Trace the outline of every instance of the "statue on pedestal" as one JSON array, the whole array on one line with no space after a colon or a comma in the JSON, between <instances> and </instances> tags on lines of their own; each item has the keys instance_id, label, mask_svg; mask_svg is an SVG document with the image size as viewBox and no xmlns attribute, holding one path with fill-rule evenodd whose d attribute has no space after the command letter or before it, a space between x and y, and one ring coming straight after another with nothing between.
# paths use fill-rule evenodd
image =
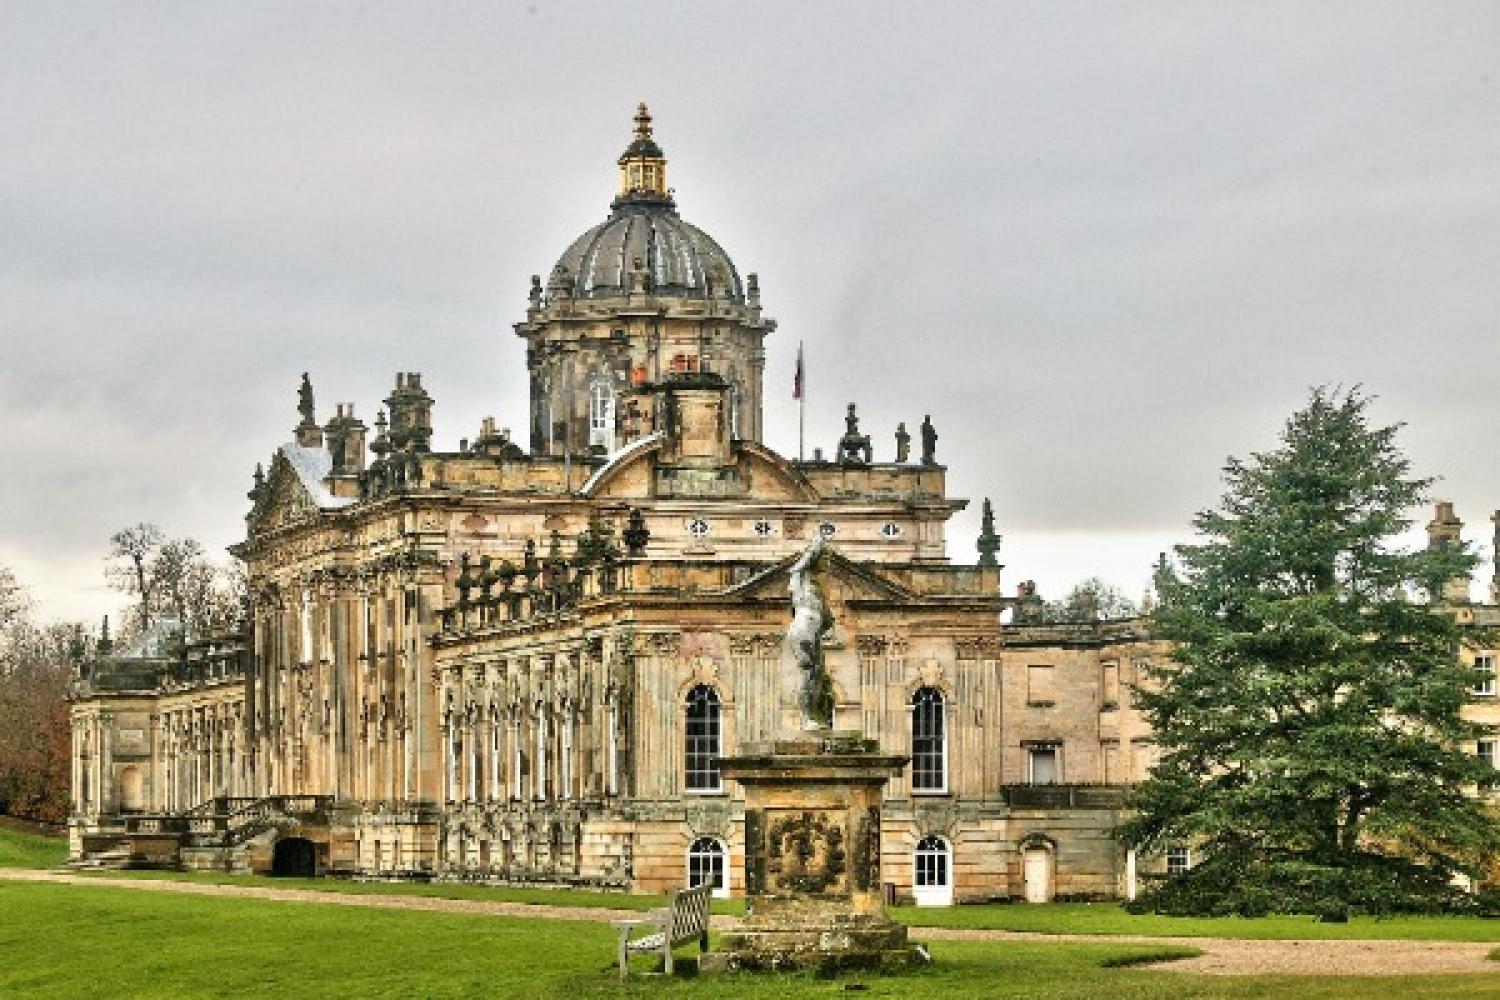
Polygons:
<instances>
[{"instance_id":1,"label":"statue on pedestal","mask_svg":"<svg viewBox=\"0 0 1500 1000\"><path fill-rule=\"evenodd\" d=\"M827 730L832 728L834 703L832 683L824 661L822 643L833 627L833 619L815 577L818 560L823 550L824 540L820 537L813 541L792 566L789 587L793 609L793 618L786 637L786 648L802 675L798 700L804 730Z\"/></svg>"}]
</instances>

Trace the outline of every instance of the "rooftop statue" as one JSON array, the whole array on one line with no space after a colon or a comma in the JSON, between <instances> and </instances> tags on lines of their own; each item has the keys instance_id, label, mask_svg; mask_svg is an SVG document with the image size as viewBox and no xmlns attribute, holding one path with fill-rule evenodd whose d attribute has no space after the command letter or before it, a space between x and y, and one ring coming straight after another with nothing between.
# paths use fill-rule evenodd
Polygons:
<instances>
[{"instance_id":1,"label":"rooftop statue","mask_svg":"<svg viewBox=\"0 0 1500 1000\"><path fill-rule=\"evenodd\" d=\"M822 643L833 627L833 619L817 581L818 564L825 542L819 536L791 566L789 588L793 609L793 618L786 637L786 648L802 675L798 701L804 730L827 730L832 728L834 703L832 683L824 661Z\"/></svg>"},{"instance_id":2,"label":"rooftop statue","mask_svg":"<svg viewBox=\"0 0 1500 1000\"><path fill-rule=\"evenodd\" d=\"M935 452L938 435L928 415L924 417L920 429L922 440L922 453L921 464L927 466L936 465Z\"/></svg>"}]
</instances>

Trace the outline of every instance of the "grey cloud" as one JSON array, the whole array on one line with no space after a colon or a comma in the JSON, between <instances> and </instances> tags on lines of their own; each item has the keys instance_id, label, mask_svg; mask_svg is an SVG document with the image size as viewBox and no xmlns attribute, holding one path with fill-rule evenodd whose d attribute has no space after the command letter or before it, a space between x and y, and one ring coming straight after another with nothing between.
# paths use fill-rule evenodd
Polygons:
<instances>
[{"instance_id":1,"label":"grey cloud","mask_svg":"<svg viewBox=\"0 0 1500 1000\"><path fill-rule=\"evenodd\" d=\"M503 5L224 4L171 8L11 4L0 10L0 292L0 418L11 476L0 478L0 560L59 568L47 580L49 609L65 615L97 607L97 556L114 526L146 517L220 547L238 535L250 468L290 433L297 375L312 371L321 408L351 399L371 417L396 370L422 370L437 397L438 438L456 443L487 414L524 427L523 354L508 325L522 315L526 284L605 211L634 101L651 100L684 213L762 277L768 311L782 322L768 365L770 443L794 453L797 415L788 396L796 341L808 343L810 444L832 447L851 399L884 453L896 422L932 413L957 494L995 497L1012 577L1036 577L1053 591L1097 568L1133 592L1162 540L1185 536L1191 511L1214 500L1223 457L1265 446L1313 382L1361 382L1381 396L1380 416L1409 422L1405 444L1483 537L1487 512L1500 504L1500 454L1491 445L1500 307L1500 106L1495 87L1500 11L1491 4L1135 4ZM950 554L970 559L978 502L952 525Z\"/></svg>"}]
</instances>

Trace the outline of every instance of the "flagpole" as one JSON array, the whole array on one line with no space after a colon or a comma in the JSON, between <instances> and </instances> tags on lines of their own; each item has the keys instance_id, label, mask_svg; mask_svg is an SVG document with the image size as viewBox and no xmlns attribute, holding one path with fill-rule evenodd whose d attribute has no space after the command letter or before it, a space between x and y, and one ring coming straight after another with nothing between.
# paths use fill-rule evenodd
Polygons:
<instances>
[{"instance_id":1,"label":"flagpole","mask_svg":"<svg viewBox=\"0 0 1500 1000\"><path fill-rule=\"evenodd\" d=\"M805 461L805 401L806 393L802 343L799 341L797 376L797 382L799 409L799 462Z\"/></svg>"}]
</instances>

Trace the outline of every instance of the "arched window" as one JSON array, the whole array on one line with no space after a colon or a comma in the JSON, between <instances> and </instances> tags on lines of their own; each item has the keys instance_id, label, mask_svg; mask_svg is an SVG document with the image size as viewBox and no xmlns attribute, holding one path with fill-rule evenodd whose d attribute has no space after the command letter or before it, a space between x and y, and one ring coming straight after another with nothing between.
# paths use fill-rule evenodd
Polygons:
<instances>
[{"instance_id":1,"label":"arched window","mask_svg":"<svg viewBox=\"0 0 1500 1000\"><path fill-rule=\"evenodd\" d=\"M733 439L739 439L743 438L742 427L742 410L743 396L740 384L734 383L731 388L729 396L730 410L730 434Z\"/></svg>"},{"instance_id":2,"label":"arched window","mask_svg":"<svg viewBox=\"0 0 1500 1000\"><path fill-rule=\"evenodd\" d=\"M923 687L915 693L912 700L912 787L914 791L943 792L947 790L945 713L944 697L941 691L932 687Z\"/></svg>"},{"instance_id":3,"label":"arched window","mask_svg":"<svg viewBox=\"0 0 1500 1000\"><path fill-rule=\"evenodd\" d=\"M615 405L615 394L613 388L605 378L599 378L591 382L589 387L590 409L590 444L612 450L614 445Z\"/></svg>"},{"instance_id":4,"label":"arched window","mask_svg":"<svg viewBox=\"0 0 1500 1000\"><path fill-rule=\"evenodd\" d=\"M715 897L728 897L728 883L726 865L726 851L722 842L713 837L700 837L693 842L688 853L688 888L707 884L713 888Z\"/></svg>"},{"instance_id":5,"label":"arched window","mask_svg":"<svg viewBox=\"0 0 1500 1000\"><path fill-rule=\"evenodd\" d=\"M952 901L951 860L951 850L947 841L941 837L929 835L917 842L914 858L914 897L917 905L949 905Z\"/></svg>"},{"instance_id":6,"label":"arched window","mask_svg":"<svg viewBox=\"0 0 1500 1000\"><path fill-rule=\"evenodd\" d=\"M685 724L685 786L688 791L715 792L721 790L721 780L717 760L721 753L721 729L720 700L715 690L707 685L698 685L689 692L686 703Z\"/></svg>"}]
</instances>

